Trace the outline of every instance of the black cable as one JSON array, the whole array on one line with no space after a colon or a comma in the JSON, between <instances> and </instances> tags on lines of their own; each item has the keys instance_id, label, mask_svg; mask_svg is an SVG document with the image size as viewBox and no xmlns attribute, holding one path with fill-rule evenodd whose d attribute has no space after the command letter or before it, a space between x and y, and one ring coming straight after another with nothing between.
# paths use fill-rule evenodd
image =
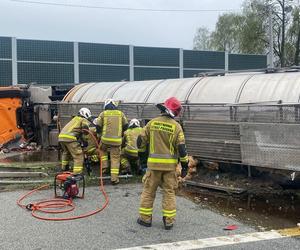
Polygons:
<instances>
[{"instance_id":1,"label":"black cable","mask_svg":"<svg viewBox=\"0 0 300 250\"><path fill-rule=\"evenodd\" d=\"M13 2L26 3L32 4L47 5L58 6L71 7L80 8L101 9L108 10L129 11L134 11L153 12L222 12L239 11L239 9L152 9L142 8L112 7L100 6L84 5L80 5L63 3L43 2L38 1L24 0L9 0Z\"/></svg>"}]
</instances>

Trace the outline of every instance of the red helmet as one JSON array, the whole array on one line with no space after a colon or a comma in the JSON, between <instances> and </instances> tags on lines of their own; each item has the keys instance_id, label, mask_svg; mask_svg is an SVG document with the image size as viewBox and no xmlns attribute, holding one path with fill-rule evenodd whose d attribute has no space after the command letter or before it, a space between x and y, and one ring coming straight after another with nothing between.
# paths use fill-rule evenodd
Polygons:
<instances>
[{"instance_id":1,"label":"red helmet","mask_svg":"<svg viewBox=\"0 0 300 250\"><path fill-rule=\"evenodd\" d=\"M169 112L168 113L173 117L175 117L179 115L182 109L182 106L179 100L175 97L172 97L165 100L164 105Z\"/></svg>"}]
</instances>

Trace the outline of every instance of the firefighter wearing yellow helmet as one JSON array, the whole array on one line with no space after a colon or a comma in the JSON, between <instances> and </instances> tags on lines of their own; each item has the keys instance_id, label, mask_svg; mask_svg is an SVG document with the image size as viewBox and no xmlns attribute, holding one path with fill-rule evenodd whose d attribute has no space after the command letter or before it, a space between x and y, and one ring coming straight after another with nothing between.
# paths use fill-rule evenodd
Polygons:
<instances>
[{"instance_id":1,"label":"firefighter wearing yellow helmet","mask_svg":"<svg viewBox=\"0 0 300 250\"><path fill-rule=\"evenodd\" d=\"M140 134L141 134L142 130L141 126L140 128L140 123L138 119L132 119L129 123L128 129L125 132L123 138L123 146L121 157L121 168L122 170L126 170L127 173L132 171L131 170L131 164L129 163L133 162L137 163L139 156L138 158L138 153L142 151L138 149L137 144L137 139Z\"/></svg>"},{"instance_id":2,"label":"firefighter wearing yellow helmet","mask_svg":"<svg viewBox=\"0 0 300 250\"><path fill-rule=\"evenodd\" d=\"M73 172L77 174L83 172L83 166L84 156L83 151L81 147L80 141L84 133L82 129L88 129L90 124L89 120L91 117L91 111L86 108L81 108L76 116L70 121L66 124L59 134L58 139L62 149L62 157L61 162L62 170L68 170L70 162L73 158L74 167L73 165Z\"/></svg>"},{"instance_id":3,"label":"firefighter wearing yellow helmet","mask_svg":"<svg viewBox=\"0 0 300 250\"><path fill-rule=\"evenodd\" d=\"M98 117L94 122L101 134L101 141L100 148L102 152L101 158L103 169L108 168L108 154L110 154L111 167L111 180L112 184L119 184L119 179L120 159L122 140L123 133L127 128L128 124L127 119L122 111L117 109L118 105L113 99L107 99L104 104L104 110Z\"/></svg>"},{"instance_id":4,"label":"firefighter wearing yellow helmet","mask_svg":"<svg viewBox=\"0 0 300 250\"><path fill-rule=\"evenodd\" d=\"M164 227L167 230L171 229L175 220L176 214L176 207L175 190L178 185L177 178L175 170L179 159L182 166L181 176L186 177L188 166L188 156L186 151L184 133L179 123L174 120L175 117L179 115L182 109L181 103L174 97L173 97L166 100L164 105L158 104L157 106L162 112L161 116L155 118L148 122L143 131L142 135L138 139L138 145L140 149L148 145L149 147L149 154L147 164L147 171L143 178L144 185L140 203L138 223L143 226L150 227L152 224L152 219L153 205L157 189L160 185L163 191L162 211Z\"/></svg>"}]
</instances>

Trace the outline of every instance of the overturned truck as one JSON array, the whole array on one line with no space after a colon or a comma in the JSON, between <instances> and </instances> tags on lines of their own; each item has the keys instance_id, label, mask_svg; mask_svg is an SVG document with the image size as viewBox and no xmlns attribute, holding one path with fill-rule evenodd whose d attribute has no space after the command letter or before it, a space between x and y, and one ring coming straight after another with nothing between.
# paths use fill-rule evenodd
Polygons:
<instances>
[{"instance_id":1,"label":"overturned truck","mask_svg":"<svg viewBox=\"0 0 300 250\"><path fill-rule=\"evenodd\" d=\"M223 76L207 76L195 78L126 82L105 82L85 83L75 86L64 98L58 106L59 116L59 126L63 126L70 120L71 116L76 114L81 107L89 107L95 117L102 111L104 101L109 98L121 101L120 109L130 118L138 118L145 123L152 118L160 114L153 104L162 102L170 96L176 96L183 104L185 110L179 119L185 132L188 150L190 154L203 160L234 163L249 166L255 166L273 169L300 171L300 72L292 72L266 73L248 73L230 74Z\"/></svg>"}]
</instances>

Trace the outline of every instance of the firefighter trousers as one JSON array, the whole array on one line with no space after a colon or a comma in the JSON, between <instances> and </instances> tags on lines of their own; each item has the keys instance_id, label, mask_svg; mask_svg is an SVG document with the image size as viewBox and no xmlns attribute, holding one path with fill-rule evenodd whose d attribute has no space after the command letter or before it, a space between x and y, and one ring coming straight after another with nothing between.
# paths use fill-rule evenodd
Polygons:
<instances>
[{"instance_id":1,"label":"firefighter trousers","mask_svg":"<svg viewBox=\"0 0 300 250\"><path fill-rule=\"evenodd\" d=\"M138 160L139 160L138 156L134 156L127 154L123 147L121 152L120 167L121 172L132 173L133 169L132 168L133 166L131 165L138 165Z\"/></svg>"},{"instance_id":2,"label":"firefighter trousers","mask_svg":"<svg viewBox=\"0 0 300 250\"><path fill-rule=\"evenodd\" d=\"M121 146L112 146L101 143L100 147L101 153L102 168L104 172L108 167L108 153L110 156L110 160L111 164L110 168L111 180L113 183L118 183L119 181L119 174L120 162Z\"/></svg>"},{"instance_id":3,"label":"firefighter trousers","mask_svg":"<svg viewBox=\"0 0 300 250\"><path fill-rule=\"evenodd\" d=\"M73 172L76 173L81 173L83 170L83 162L84 160L83 151L80 145L77 141L72 141L70 142L60 142L60 143L62 150L62 157L61 162L62 170L64 171L69 164L72 159L74 164L73 167Z\"/></svg>"},{"instance_id":4,"label":"firefighter trousers","mask_svg":"<svg viewBox=\"0 0 300 250\"><path fill-rule=\"evenodd\" d=\"M141 196L140 208L139 209L140 219L146 222L151 222L152 219L153 205L155 199L157 188L161 187L163 191L162 204L162 214L165 218L167 224L173 224L175 220L176 214L176 200L175 191L178 186L177 176L175 171L167 171L149 170L149 168L143 178L144 187Z\"/></svg>"}]
</instances>

